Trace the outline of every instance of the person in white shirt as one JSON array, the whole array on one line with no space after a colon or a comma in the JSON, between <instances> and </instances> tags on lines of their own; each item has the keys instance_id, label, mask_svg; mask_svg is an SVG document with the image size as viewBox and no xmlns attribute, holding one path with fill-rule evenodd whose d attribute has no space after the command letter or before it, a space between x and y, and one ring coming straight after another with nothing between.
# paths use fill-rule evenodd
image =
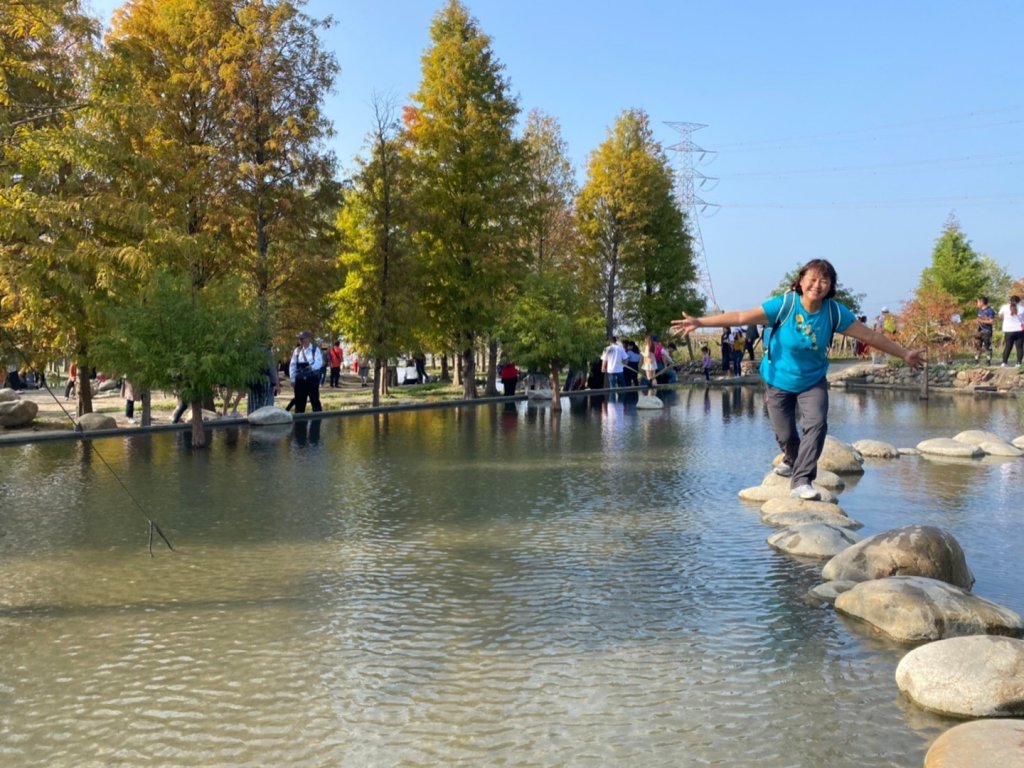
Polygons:
<instances>
[{"instance_id":1,"label":"person in white shirt","mask_svg":"<svg viewBox=\"0 0 1024 768\"><path fill-rule=\"evenodd\" d=\"M610 388L618 388L623 386L623 367L626 361L626 353L616 336L611 336L608 345L603 352L601 360L602 371L605 375L606 386Z\"/></svg>"},{"instance_id":2,"label":"person in white shirt","mask_svg":"<svg viewBox=\"0 0 1024 768\"><path fill-rule=\"evenodd\" d=\"M1002 320L1002 328L1004 336L1004 349L1002 359L1002 367L1006 367L1008 363L1010 350L1014 347L1016 354L1016 363L1019 368L1024 360L1024 315L1024 307L1020 306L1021 301L1019 296L1013 294L1008 303L1001 307L997 314Z\"/></svg>"},{"instance_id":3,"label":"person in white shirt","mask_svg":"<svg viewBox=\"0 0 1024 768\"><path fill-rule=\"evenodd\" d=\"M322 408L319 396L319 381L321 372L323 368L323 359L322 354L318 346L312 344L312 332L303 330L299 335L299 343L293 352L289 368L289 375L294 387L295 397L295 413L304 413L307 400L311 403L313 412L321 412Z\"/></svg>"}]
</instances>

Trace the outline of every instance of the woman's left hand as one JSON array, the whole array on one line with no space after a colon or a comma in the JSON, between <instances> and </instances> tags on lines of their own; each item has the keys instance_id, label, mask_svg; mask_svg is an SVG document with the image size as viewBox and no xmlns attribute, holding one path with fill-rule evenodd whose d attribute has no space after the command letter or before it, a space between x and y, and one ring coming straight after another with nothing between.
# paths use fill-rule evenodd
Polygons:
<instances>
[{"instance_id":1,"label":"woman's left hand","mask_svg":"<svg viewBox=\"0 0 1024 768\"><path fill-rule=\"evenodd\" d=\"M904 356L903 359L911 369L916 369L921 367L925 360L923 351L919 350L908 350Z\"/></svg>"}]
</instances>

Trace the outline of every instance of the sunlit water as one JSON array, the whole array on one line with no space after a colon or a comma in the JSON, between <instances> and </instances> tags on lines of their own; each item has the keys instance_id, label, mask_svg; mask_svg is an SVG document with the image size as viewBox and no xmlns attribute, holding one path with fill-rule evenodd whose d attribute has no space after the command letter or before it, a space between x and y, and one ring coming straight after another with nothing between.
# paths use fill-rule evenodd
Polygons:
<instances>
[{"instance_id":1,"label":"sunlit water","mask_svg":"<svg viewBox=\"0 0 1024 768\"><path fill-rule=\"evenodd\" d=\"M892 676L903 649L803 600L821 568L769 550L756 506L738 501L736 490L759 483L776 451L756 389L681 390L660 413L584 401L559 416L525 404L347 417L281 431L214 431L208 451L191 453L178 433L93 441L117 477L80 442L0 448L0 764L14 766L701 766L920 766L927 744L951 723L901 700ZM966 551L978 594L1024 613L1024 571L1020 570L1022 460L943 462L908 457L875 463L841 495L841 505L870 533L914 522L952 530ZM844 441L872 437L904 446L969 428L987 428L1011 438L1020 433L1016 401L860 394L833 392L830 432ZM146 522L118 479L165 530L179 552L148 555Z\"/></svg>"}]
</instances>

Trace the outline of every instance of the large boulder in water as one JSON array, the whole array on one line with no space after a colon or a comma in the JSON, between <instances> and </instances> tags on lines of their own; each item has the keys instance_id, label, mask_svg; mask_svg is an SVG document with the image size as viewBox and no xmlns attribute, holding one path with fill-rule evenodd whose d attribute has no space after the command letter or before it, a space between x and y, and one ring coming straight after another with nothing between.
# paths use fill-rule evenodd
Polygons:
<instances>
[{"instance_id":1,"label":"large boulder in water","mask_svg":"<svg viewBox=\"0 0 1024 768\"><path fill-rule=\"evenodd\" d=\"M978 446L986 442L1005 442L1004 438L992 432L981 430L966 430L959 433L952 438L955 441Z\"/></svg>"},{"instance_id":2,"label":"large boulder in water","mask_svg":"<svg viewBox=\"0 0 1024 768\"><path fill-rule=\"evenodd\" d=\"M787 485L758 485L750 488L742 489L738 492L739 498L748 501L764 502L771 499L790 498L791 488ZM815 486L821 496L821 501L835 504L836 498L829 490Z\"/></svg>"},{"instance_id":3,"label":"large boulder in water","mask_svg":"<svg viewBox=\"0 0 1024 768\"><path fill-rule=\"evenodd\" d=\"M251 425L260 426L283 424L290 424L293 420L293 415L284 409L273 406L264 406L248 415L247 420Z\"/></svg>"},{"instance_id":4,"label":"large boulder in water","mask_svg":"<svg viewBox=\"0 0 1024 768\"><path fill-rule=\"evenodd\" d=\"M0 402L0 427L9 428L16 428L31 425L38 412L38 406L34 401L17 399L5 402Z\"/></svg>"},{"instance_id":5,"label":"large boulder in water","mask_svg":"<svg viewBox=\"0 0 1024 768\"><path fill-rule=\"evenodd\" d=\"M848 529L819 522L814 522L785 528L770 535L766 540L769 546L779 551L796 556L820 559L830 558L860 540L859 536Z\"/></svg>"},{"instance_id":6,"label":"large boulder in water","mask_svg":"<svg viewBox=\"0 0 1024 768\"><path fill-rule=\"evenodd\" d=\"M823 580L842 580L865 581L899 575L922 576L943 581L968 590L973 586L974 578L966 563L963 550L952 534L937 527L916 525L889 530L867 538L848 548L826 563L822 572Z\"/></svg>"},{"instance_id":7,"label":"large boulder in water","mask_svg":"<svg viewBox=\"0 0 1024 768\"><path fill-rule=\"evenodd\" d=\"M106 414L94 413L89 413L81 416L76 422L81 430L85 432L117 429L117 423L115 418Z\"/></svg>"},{"instance_id":8,"label":"large boulder in water","mask_svg":"<svg viewBox=\"0 0 1024 768\"><path fill-rule=\"evenodd\" d=\"M947 730L934 741L925 756L924 768L1024 768L1024 721L1016 719L989 719L963 723Z\"/></svg>"},{"instance_id":9,"label":"large boulder in water","mask_svg":"<svg viewBox=\"0 0 1024 768\"><path fill-rule=\"evenodd\" d=\"M985 454L978 446L946 438L932 438L918 443L917 447L923 454L962 458L977 458Z\"/></svg>"},{"instance_id":10,"label":"large boulder in water","mask_svg":"<svg viewBox=\"0 0 1024 768\"><path fill-rule=\"evenodd\" d=\"M873 458L892 459L899 458L900 454L899 449L891 444L881 441L869 439L862 439L852 443L852 447L865 457Z\"/></svg>"},{"instance_id":11,"label":"large boulder in water","mask_svg":"<svg viewBox=\"0 0 1024 768\"><path fill-rule=\"evenodd\" d=\"M895 677L898 688L916 704L924 709L958 717L1012 717L1024 715L1024 640L986 635L975 635L936 641L919 647L907 653L897 666Z\"/></svg>"},{"instance_id":12,"label":"large boulder in water","mask_svg":"<svg viewBox=\"0 0 1024 768\"><path fill-rule=\"evenodd\" d=\"M852 445L842 442L830 436L826 436L825 444L817 465L819 470L827 470L839 474L863 474L863 458Z\"/></svg>"},{"instance_id":13,"label":"large boulder in water","mask_svg":"<svg viewBox=\"0 0 1024 768\"><path fill-rule=\"evenodd\" d=\"M1024 620L1015 612L941 581L917 576L898 576L859 583L836 600L837 611L869 623L897 642L921 642L966 635L993 634L1017 637L1024 635Z\"/></svg>"},{"instance_id":14,"label":"large boulder in water","mask_svg":"<svg viewBox=\"0 0 1024 768\"><path fill-rule=\"evenodd\" d=\"M838 491L844 490L846 484L842 477L835 473L828 470L823 470L819 468L814 481L814 485ZM768 473L762 481L762 485L768 486L783 485L788 488L790 485L791 478L782 476L773 471ZM782 455L780 454L777 461L781 461Z\"/></svg>"}]
</instances>

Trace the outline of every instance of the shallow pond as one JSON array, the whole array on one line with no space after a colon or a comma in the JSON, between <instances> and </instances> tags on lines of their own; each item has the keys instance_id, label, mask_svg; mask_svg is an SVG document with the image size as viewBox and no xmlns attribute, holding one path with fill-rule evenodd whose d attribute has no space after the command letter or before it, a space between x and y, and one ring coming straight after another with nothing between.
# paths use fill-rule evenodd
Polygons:
<instances>
[{"instance_id":1,"label":"shallow pond","mask_svg":"<svg viewBox=\"0 0 1024 768\"><path fill-rule=\"evenodd\" d=\"M0 766L394 766L399 765L920 767L928 742L952 723L901 700L892 677L903 650L804 600L821 567L770 551L756 506L738 501L737 489L759 483L776 451L757 389L736 387L671 393L665 411L639 413L629 404L581 400L560 415L524 404L336 418L280 430L214 430L208 451L191 453L179 432L92 441L100 457L78 442L0 448ZM977 579L975 593L1024 613L1024 571L1020 570L1022 460L943 462L906 457L872 463L839 499L867 534L914 522L943 526L959 538ZM911 394L836 392L832 393L831 434L847 441L870 437L902 445L983 427L1011 438L1021 433L1016 401L947 397L923 403ZM179 551L148 554L146 522L131 497L158 521Z\"/></svg>"}]
</instances>

